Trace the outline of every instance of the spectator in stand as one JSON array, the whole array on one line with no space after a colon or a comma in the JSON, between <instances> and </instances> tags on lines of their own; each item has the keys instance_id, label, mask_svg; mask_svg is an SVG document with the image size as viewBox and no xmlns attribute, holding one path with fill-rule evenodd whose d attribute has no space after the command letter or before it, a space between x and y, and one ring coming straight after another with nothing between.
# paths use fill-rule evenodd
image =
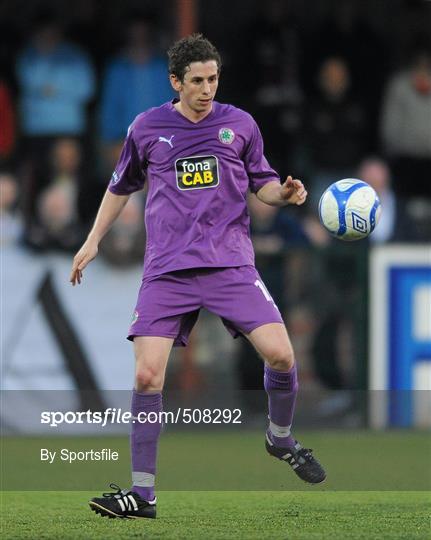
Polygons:
<instances>
[{"instance_id":1,"label":"spectator in stand","mask_svg":"<svg viewBox=\"0 0 431 540\"><path fill-rule=\"evenodd\" d=\"M369 114L368 120L370 125L369 141L370 145L368 151L374 151L378 141L378 124L375 120L378 116L384 82L390 69L391 55L387 53L381 34L377 33L365 16L366 8L362 0L343 0L343 1L324 2L329 10L321 25L312 31L305 42L305 62L304 79L307 89L313 87L315 82L311 77L318 69L324 59L332 56L343 57L351 75L351 85L364 103Z\"/></svg>"},{"instance_id":2,"label":"spectator in stand","mask_svg":"<svg viewBox=\"0 0 431 540\"><path fill-rule=\"evenodd\" d=\"M33 247L41 249L56 249L69 251L75 249L82 239L77 230L77 219L71 194L66 185L57 184L49 187L41 194L38 203L38 215L40 227L32 231L32 235Z\"/></svg>"},{"instance_id":3,"label":"spectator in stand","mask_svg":"<svg viewBox=\"0 0 431 540\"><path fill-rule=\"evenodd\" d=\"M23 174L23 204L27 225L32 221L35 211L35 201L43 186L43 178L46 174L50 154L53 143L60 137L71 137L82 139L86 131L86 107L94 92L94 76L91 64L84 53L80 49L64 40L62 29L59 22L52 13L44 12L36 20L31 42L19 55L17 63L17 75L20 97L20 124L23 141L21 154L24 167Z\"/></svg>"},{"instance_id":4,"label":"spectator in stand","mask_svg":"<svg viewBox=\"0 0 431 540\"><path fill-rule=\"evenodd\" d=\"M255 91L252 102L244 104L248 110L253 110L265 140L265 149L275 167L282 171L291 167L296 155L297 136L300 131L303 97L300 68L302 59L301 52L303 48L301 26L294 12L292 2L284 0L269 0L261 5L256 19L244 33L250 39L237 62L239 71L244 69L242 79L247 82L252 72ZM244 96L249 95L249 87L245 87L240 98L244 102ZM244 55L249 59L245 64ZM286 161L288 155L290 166ZM249 61L255 62L252 66Z\"/></svg>"},{"instance_id":5,"label":"spectator in stand","mask_svg":"<svg viewBox=\"0 0 431 540\"><path fill-rule=\"evenodd\" d=\"M404 207L401 202L396 196L391 186L391 173L388 165L384 160L377 157L367 157L360 165L358 170L357 177L370 184L376 191L380 199L382 207L382 211L378 226L369 238L370 244L377 244L395 241L411 240L410 236L412 233L412 224L407 224L407 218Z\"/></svg>"},{"instance_id":6,"label":"spectator in stand","mask_svg":"<svg viewBox=\"0 0 431 540\"><path fill-rule=\"evenodd\" d=\"M158 106L174 97L168 78L167 63L156 48L157 38L154 24L151 18L140 15L132 15L127 22L125 49L117 56L108 62L102 84L101 111L101 137L105 146L106 168L110 173L118 158L129 125L138 114L154 106Z\"/></svg>"},{"instance_id":7,"label":"spectator in stand","mask_svg":"<svg viewBox=\"0 0 431 540\"><path fill-rule=\"evenodd\" d=\"M357 176L368 183L376 190L382 205L382 212L379 223L369 239L370 244L393 242L430 241L431 219L430 205L423 201L422 206L419 200L414 205L412 201L405 201L402 197L398 197L392 188L392 178L388 163L379 157L368 157L360 165ZM423 206L425 211L420 211Z\"/></svg>"},{"instance_id":8,"label":"spectator in stand","mask_svg":"<svg viewBox=\"0 0 431 540\"><path fill-rule=\"evenodd\" d=\"M312 201L315 207L321 194L328 185L337 180L347 177L352 177L356 166L365 155L367 142L367 123L366 112L362 104L354 96L351 90L350 72L344 59L336 57L330 57L323 62L318 75L318 93L311 99L308 107L305 128L305 152L309 153L311 165L311 173L312 183L310 191Z\"/></svg>"},{"instance_id":9,"label":"spectator in stand","mask_svg":"<svg viewBox=\"0 0 431 540\"><path fill-rule=\"evenodd\" d=\"M430 197L431 155L431 54L430 50L421 48L414 51L411 62L407 69L397 72L389 81L384 99L381 120L381 133L383 146L387 156L391 161L395 184L395 191L400 195L409 197L414 196Z\"/></svg>"},{"instance_id":10,"label":"spectator in stand","mask_svg":"<svg viewBox=\"0 0 431 540\"><path fill-rule=\"evenodd\" d=\"M80 144L74 139L62 138L55 141L51 149L50 162L42 183L47 186L35 200L36 214L27 230L26 240L30 246L39 249L55 248L68 250L75 249L82 239L81 234L82 229L79 218L79 207L80 191L83 187L84 182L82 178L82 154Z\"/></svg>"}]
</instances>

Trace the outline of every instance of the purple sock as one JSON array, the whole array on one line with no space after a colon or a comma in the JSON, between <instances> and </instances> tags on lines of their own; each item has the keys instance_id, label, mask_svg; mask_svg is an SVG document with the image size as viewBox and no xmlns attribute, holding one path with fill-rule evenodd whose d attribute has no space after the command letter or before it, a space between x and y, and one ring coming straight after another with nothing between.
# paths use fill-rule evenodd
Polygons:
<instances>
[{"instance_id":1,"label":"purple sock","mask_svg":"<svg viewBox=\"0 0 431 540\"><path fill-rule=\"evenodd\" d=\"M133 485L132 490L137 493L145 500L150 501L154 499L154 490L158 441L162 426L161 422L147 422L143 423L136 420L132 425L130 442L131 446L132 478ZM137 392L133 390L131 409L132 417L136 417L144 411L147 415L151 412L157 413L162 411L162 393L146 394Z\"/></svg>"},{"instance_id":2,"label":"purple sock","mask_svg":"<svg viewBox=\"0 0 431 540\"><path fill-rule=\"evenodd\" d=\"M292 423L298 389L298 385L296 365L288 372L283 372L274 370L265 364L264 373L264 387L268 395L269 416L270 422L267 434L275 446L284 447L294 446L296 442L292 436L290 430Z\"/></svg>"}]
</instances>

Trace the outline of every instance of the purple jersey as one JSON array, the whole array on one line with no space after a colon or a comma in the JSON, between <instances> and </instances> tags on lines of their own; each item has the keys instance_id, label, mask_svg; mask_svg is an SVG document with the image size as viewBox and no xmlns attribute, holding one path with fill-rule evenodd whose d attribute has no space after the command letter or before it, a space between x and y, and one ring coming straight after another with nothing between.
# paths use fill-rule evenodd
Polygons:
<instances>
[{"instance_id":1,"label":"purple jersey","mask_svg":"<svg viewBox=\"0 0 431 540\"><path fill-rule=\"evenodd\" d=\"M211 113L197 123L193 123L176 110L170 102L139 115L131 125L119 160L108 188L113 194L126 195L141 189L147 179L149 184L145 214L147 241L144 269L144 277L154 276L177 270L201 267L232 267L254 264L254 254L250 238L246 197L248 188L255 193L269 181L279 180L279 176L269 165L263 154L262 138L256 123L249 114L233 106L214 102Z\"/></svg>"}]
</instances>

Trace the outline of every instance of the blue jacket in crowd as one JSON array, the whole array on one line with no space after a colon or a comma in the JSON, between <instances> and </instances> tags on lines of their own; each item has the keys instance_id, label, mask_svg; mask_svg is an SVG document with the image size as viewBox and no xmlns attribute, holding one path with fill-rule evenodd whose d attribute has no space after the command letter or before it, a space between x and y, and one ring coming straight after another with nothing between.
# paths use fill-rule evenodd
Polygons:
<instances>
[{"instance_id":1,"label":"blue jacket in crowd","mask_svg":"<svg viewBox=\"0 0 431 540\"><path fill-rule=\"evenodd\" d=\"M86 105L93 95L95 88L94 72L90 63L85 54L79 48L67 43L62 43L52 51L48 53L42 52L31 46L25 49L18 59L17 66L17 76L20 89L20 108L21 124L23 133L30 136L55 135L61 134L73 136L78 136L84 133L86 126Z\"/></svg>"},{"instance_id":2,"label":"blue jacket in crowd","mask_svg":"<svg viewBox=\"0 0 431 540\"><path fill-rule=\"evenodd\" d=\"M124 139L127 133L128 127L138 114L152 107L158 106L173 98L174 93L169 82L167 64L162 58L155 57L143 64L134 63L125 56L120 56L113 60L107 67L102 86L101 121L101 131L102 139L106 142L112 142Z\"/></svg>"}]
</instances>

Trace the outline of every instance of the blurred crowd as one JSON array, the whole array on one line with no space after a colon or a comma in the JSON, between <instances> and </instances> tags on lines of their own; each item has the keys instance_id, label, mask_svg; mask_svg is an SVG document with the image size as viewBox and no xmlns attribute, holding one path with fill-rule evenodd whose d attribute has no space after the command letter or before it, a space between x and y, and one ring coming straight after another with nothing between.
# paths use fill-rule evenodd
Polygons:
<instances>
[{"instance_id":1,"label":"blurred crowd","mask_svg":"<svg viewBox=\"0 0 431 540\"><path fill-rule=\"evenodd\" d=\"M295 11L295 2L272 0L255 4L255 13L248 17L231 42L219 42L203 21L201 30L222 50L225 66L221 80L219 97L253 113L263 132L266 156L283 177L290 173L304 180L310 197L305 208L281 210L261 204L254 196L250 198L251 231L262 274L283 310L300 288L284 290L286 268L282 254L291 249L323 248L334 243L317 220L317 203L325 187L340 178L359 177L373 186L382 200L382 220L368 243L375 244L390 242L422 242L430 239L431 201L431 35L421 20L429 15L429 2L405 1L400 8L416 21L401 55L362 15L359 1L327 2L330 8L318 25L303 27ZM129 124L139 112L174 98L167 76L166 45L177 36L149 10L128 10L110 26L99 24L103 14L98 2L90 2L95 11L77 23L59 12L54 1L41 6L36 3L30 20L18 29L2 27L3 42L0 51L0 135L1 245L21 244L38 251L57 250L72 252L80 245L88 231L120 151ZM142 261L145 247L144 207L145 193L135 194L104 241L100 251L110 263L121 267ZM334 356L325 328L337 328L339 308L333 305L314 333L319 348ZM344 385L335 367L333 373L321 375L332 388ZM345 269L341 261L332 262L341 272L329 272L327 290ZM292 259L290 271L293 276L301 275L301 263Z\"/></svg>"},{"instance_id":2,"label":"blurred crowd","mask_svg":"<svg viewBox=\"0 0 431 540\"><path fill-rule=\"evenodd\" d=\"M0 143L0 183L7 196L2 197L2 219L5 223L1 242L19 241L36 250L52 249L73 251L80 245L92 221L120 151L128 127L136 115L173 97L167 76L166 61L155 46L156 25L152 18L137 12L129 13L124 23L124 40L119 50L105 61L102 68L98 70L90 50L77 40L72 40L63 21L55 10L47 8L35 13L27 38L14 56L2 55L2 74L0 85L2 139ZM143 230L143 195L137 195L115 226L105 243L107 258L121 265L142 259L146 237L134 241Z\"/></svg>"},{"instance_id":3,"label":"blurred crowd","mask_svg":"<svg viewBox=\"0 0 431 540\"><path fill-rule=\"evenodd\" d=\"M326 245L332 241L316 220L316 205L324 188L337 179L357 176L370 183L380 195L384 209L382 221L369 242L424 241L429 233L431 152L431 56L429 35L417 31L400 58L391 57L391 48L362 15L356 1L337 2L317 27L304 29L289 1L271 0L258 8L243 28L241 46L228 49L221 43L227 67L221 82L221 98L249 110L255 116L263 132L268 159L283 176L289 173L304 179L310 195L306 211L287 213L265 208L254 200L250 207L256 251L277 252L291 245ZM148 11L127 11L117 28L114 51L92 46L97 34L97 15L80 25L63 18L52 2L43 7L36 9L20 40L4 39L1 51L0 108L0 179L2 190L2 242L18 240L37 250L53 248L73 251L80 244L90 224L118 155L129 124L138 113L175 97L167 78L166 56L162 46L170 41L158 19ZM121 265L142 257L142 242L134 240L143 233L142 211L145 195L138 195L106 241L106 256ZM99 36L106 43L110 36Z\"/></svg>"}]
</instances>

